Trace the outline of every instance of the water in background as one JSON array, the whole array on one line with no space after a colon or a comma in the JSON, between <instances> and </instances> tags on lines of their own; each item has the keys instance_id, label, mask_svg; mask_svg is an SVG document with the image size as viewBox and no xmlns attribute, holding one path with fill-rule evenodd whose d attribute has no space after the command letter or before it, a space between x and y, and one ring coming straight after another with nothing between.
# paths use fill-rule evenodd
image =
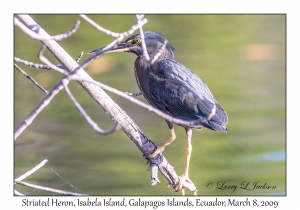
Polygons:
<instances>
[{"instance_id":1,"label":"water in background","mask_svg":"<svg viewBox=\"0 0 300 210\"><path fill-rule=\"evenodd\" d=\"M206 82L217 100L229 114L228 134L215 132L210 130L194 131L192 141L193 147L189 175L197 187L199 195L285 195L286 191L286 65L286 15L145 15L148 21L143 30L153 30L162 33L176 49L175 58L192 70ZM90 128L72 103L65 91L61 91L20 136L15 142L14 159L14 179L45 159L49 160L45 166L24 180L31 183L69 191L94 195L180 195L172 189L166 189L167 181L159 173L160 185L150 186L150 176L146 162L141 153L126 135L121 131L108 136L100 136ZM75 59L81 52L85 52L83 59L88 57L87 52L110 43L114 39L99 32L76 15L31 15L50 35L60 34L70 29L77 19L81 20L80 28L73 36L59 43ZM139 92L135 79L133 68L135 56L125 53L105 54L85 69L94 79L126 92ZM169 137L168 127L163 119L121 98L108 93L139 126L151 140L158 144ZM46 95L15 69L14 78L15 103L14 107L15 129ZM71 82L70 87L76 98L91 117L104 129L109 129L114 125L108 116L102 110L76 82ZM41 63L36 57L42 43L29 38L15 25L15 56L32 62ZM175 130L178 139L164 150L164 155L174 167L179 175L183 172L186 140L184 129L176 125ZM135 21L135 15L89 15L92 19L105 28L117 32L127 31ZM60 79L63 75L52 71L32 69L20 64L23 69L49 91ZM27 195L47 195L51 194L20 186L15 187ZM57 63L50 53L46 53L47 57ZM137 98L144 101L143 96Z\"/></svg>"}]
</instances>

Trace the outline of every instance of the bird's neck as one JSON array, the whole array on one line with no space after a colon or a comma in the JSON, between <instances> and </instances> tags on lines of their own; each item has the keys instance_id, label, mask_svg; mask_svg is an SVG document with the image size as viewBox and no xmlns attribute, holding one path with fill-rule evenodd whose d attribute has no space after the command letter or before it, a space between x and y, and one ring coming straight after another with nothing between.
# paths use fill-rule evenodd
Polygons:
<instances>
[{"instance_id":1,"label":"bird's neck","mask_svg":"<svg viewBox=\"0 0 300 210\"><path fill-rule=\"evenodd\" d=\"M170 50L165 47L167 46L159 45L161 46L149 47L148 47L147 51L150 58L150 60L156 59L154 60L159 60L168 59L166 58L174 59L174 55L173 51L170 51ZM147 60L144 57L143 53L137 56L142 60Z\"/></svg>"}]
</instances>

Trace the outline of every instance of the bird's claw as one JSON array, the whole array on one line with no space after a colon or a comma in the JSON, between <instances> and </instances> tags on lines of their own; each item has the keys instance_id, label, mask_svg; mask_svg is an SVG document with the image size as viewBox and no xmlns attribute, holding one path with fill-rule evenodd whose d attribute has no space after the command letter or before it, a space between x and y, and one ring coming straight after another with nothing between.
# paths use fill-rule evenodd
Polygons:
<instances>
[{"instance_id":1,"label":"bird's claw","mask_svg":"<svg viewBox=\"0 0 300 210\"><path fill-rule=\"evenodd\" d=\"M178 191L179 189L183 197L185 194L185 190L183 186L183 181L189 182L189 183L193 184L193 182L189 179L190 178L184 175L180 176L178 176L179 180L178 185ZM195 189L194 194L195 197L197 195L197 191Z\"/></svg>"}]
</instances>

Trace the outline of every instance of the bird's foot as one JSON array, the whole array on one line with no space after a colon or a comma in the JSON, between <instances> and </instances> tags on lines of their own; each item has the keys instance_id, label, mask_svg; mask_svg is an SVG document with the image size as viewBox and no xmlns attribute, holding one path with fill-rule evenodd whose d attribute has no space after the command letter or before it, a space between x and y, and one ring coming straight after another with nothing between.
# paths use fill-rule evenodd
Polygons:
<instances>
[{"instance_id":1,"label":"bird's foot","mask_svg":"<svg viewBox=\"0 0 300 210\"><path fill-rule=\"evenodd\" d=\"M183 181L189 182L189 183L193 184L193 183L189 178L188 176L183 174L182 176L178 176L179 180L178 187L178 191L179 189L183 197L185 194L185 190L183 186ZM194 191L194 196L198 195L197 194L196 191Z\"/></svg>"},{"instance_id":2,"label":"bird's foot","mask_svg":"<svg viewBox=\"0 0 300 210\"><path fill-rule=\"evenodd\" d=\"M154 158L160 153L164 150L164 147L159 145L155 145L158 147L156 149L152 154L148 155L148 158L152 158L150 159ZM151 163L147 161L148 168L147 170L148 172L151 166ZM146 156L144 155L143 155L144 157Z\"/></svg>"},{"instance_id":3,"label":"bird's foot","mask_svg":"<svg viewBox=\"0 0 300 210\"><path fill-rule=\"evenodd\" d=\"M157 156L159 153L163 152L163 151L165 147L160 145L159 145L153 153L148 156L149 158L153 158Z\"/></svg>"}]
</instances>

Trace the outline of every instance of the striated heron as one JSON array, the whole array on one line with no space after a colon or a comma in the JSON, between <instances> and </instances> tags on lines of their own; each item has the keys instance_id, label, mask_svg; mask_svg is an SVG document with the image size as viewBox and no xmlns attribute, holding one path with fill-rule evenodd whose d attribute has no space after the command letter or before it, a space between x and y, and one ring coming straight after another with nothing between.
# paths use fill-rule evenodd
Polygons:
<instances>
[{"instance_id":1,"label":"striated heron","mask_svg":"<svg viewBox=\"0 0 300 210\"><path fill-rule=\"evenodd\" d=\"M228 121L227 114L214 98L208 87L198 76L185 66L174 59L174 52L175 50L163 35L157 32L152 31L144 32L145 45L151 61L146 61L142 48L142 40L140 34L134 35L119 44L107 52L129 52L137 55L135 62L135 74L138 86L146 99L151 105L173 117L188 121L202 119L198 124L192 126L183 124L177 124L185 128L187 137L186 156L184 171L180 178L178 190L179 188L184 195L184 190L182 186L183 179L191 183L188 174L189 165L192 148L191 140L192 136L192 129L199 129L206 128L221 132L228 132L226 125ZM170 129L170 138L159 145L154 153L148 156L153 159L157 154L163 151L165 147L173 142L176 138L173 123L166 119L166 121ZM103 49L103 47L90 52L93 54Z\"/></svg>"}]
</instances>

